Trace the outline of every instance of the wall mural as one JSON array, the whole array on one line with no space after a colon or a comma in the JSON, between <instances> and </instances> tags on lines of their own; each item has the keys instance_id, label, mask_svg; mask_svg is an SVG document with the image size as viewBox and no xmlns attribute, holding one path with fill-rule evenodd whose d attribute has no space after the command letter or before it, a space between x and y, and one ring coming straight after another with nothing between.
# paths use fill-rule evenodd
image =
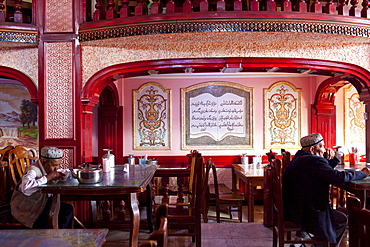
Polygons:
<instances>
[{"instance_id":1,"label":"wall mural","mask_svg":"<svg viewBox=\"0 0 370 247\"><path fill-rule=\"evenodd\" d=\"M38 149L38 117L37 106L30 101L30 95L26 87L17 81L5 80L0 80L0 148L10 145L14 146L19 145L23 145L37 149Z\"/></svg>"},{"instance_id":2,"label":"wall mural","mask_svg":"<svg viewBox=\"0 0 370 247\"><path fill-rule=\"evenodd\" d=\"M138 89L133 91L133 110L134 114L133 121L134 131L134 136L133 140L134 144L134 150L171 149L171 89L165 89L161 84L154 82L147 82Z\"/></svg>"},{"instance_id":3,"label":"wall mural","mask_svg":"<svg viewBox=\"0 0 370 247\"><path fill-rule=\"evenodd\" d=\"M364 114L365 112L365 106L359 99L359 95L355 87L351 86L344 89L344 103L345 107L344 118L344 132L345 146L348 148L353 147L357 147L360 154L366 154L365 147L365 130L366 126Z\"/></svg>"},{"instance_id":4,"label":"wall mural","mask_svg":"<svg viewBox=\"0 0 370 247\"><path fill-rule=\"evenodd\" d=\"M215 149L253 149L253 143L252 122L253 116L253 106L252 93L253 89L239 84L228 82L205 82L181 90L182 100L182 149Z\"/></svg>"},{"instance_id":5,"label":"wall mural","mask_svg":"<svg viewBox=\"0 0 370 247\"><path fill-rule=\"evenodd\" d=\"M265 149L272 148L276 148L295 149L300 148L299 143L301 128L301 89L297 89L294 85L288 82L278 82L273 84L270 88L264 90L264 105L265 103L264 112L264 143Z\"/></svg>"}]
</instances>

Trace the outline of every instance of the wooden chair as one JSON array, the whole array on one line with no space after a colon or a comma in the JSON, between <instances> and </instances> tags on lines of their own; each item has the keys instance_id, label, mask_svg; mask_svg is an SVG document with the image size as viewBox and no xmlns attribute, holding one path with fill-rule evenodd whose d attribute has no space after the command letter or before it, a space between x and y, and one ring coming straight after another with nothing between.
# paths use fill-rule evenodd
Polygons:
<instances>
[{"instance_id":1,"label":"wooden chair","mask_svg":"<svg viewBox=\"0 0 370 247\"><path fill-rule=\"evenodd\" d=\"M282 198L282 167L281 160L277 159L272 159L271 162L272 191L273 197L272 203L273 205L273 247L284 247L284 244L323 244L329 247L330 243L326 241L317 240L311 239L305 239L301 238L296 240L297 239L292 239L292 232L301 231L301 230L295 223L291 222L284 221L283 205Z\"/></svg>"},{"instance_id":2,"label":"wooden chair","mask_svg":"<svg viewBox=\"0 0 370 247\"><path fill-rule=\"evenodd\" d=\"M242 221L242 206L244 198L244 195L239 193L222 193L224 194L219 193L217 173L216 168L213 162L210 161L210 167L212 170L213 177L214 181L214 191L216 199L216 215L217 223L220 223L220 216L221 206L226 206L228 210L230 217L231 220L232 218L232 211L237 211L238 213L238 218L241 223ZM237 210L233 210L232 207L237 207ZM208 167L208 163L207 161L207 165Z\"/></svg>"},{"instance_id":3,"label":"wooden chair","mask_svg":"<svg viewBox=\"0 0 370 247\"><path fill-rule=\"evenodd\" d=\"M9 185L10 181L10 173L8 163L8 153L10 149L15 148L12 146L8 146L0 150L0 222L7 221L10 215L10 201L12 194L12 190L11 190Z\"/></svg>"},{"instance_id":4,"label":"wooden chair","mask_svg":"<svg viewBox=\"0 0 370 247\"><path fill-rule=\"evenodd\" d=\"M180 236L192 236L192 241L195 242L197 247L201 247L201 217L204 206L203 204L205 195L204 189L208 187L204 183L208 184L208 178L204 174L204 163L200 153L196 152L192 157L194 165L191 170L189 189L189 203L177 203L176 205L162 204L156 208L155 213L156 224L157 228L161 218L164 217L168 219L169 235ZM176 229L187 229L187 231L173 231Z\"/></svg>"},{"instance_id":5,"label":"wooden chair","mask_svg":"<svg viewBox=\"0 0 370 247\"><path fill-rule=\"evenodd\" d=\"M19 181L23 175L23 169L26 170L26 167L31 165L31 160L34 160L33 157L38 157L36 150L31 148L27 148L23 146L17 146L15 147L9 146L0 151L1 155L2 163L1 163L4 169L3 172L5 189L3 188L1 193L3 196L3 189L5 190L6 196L6 205L1 205L3 206L2 211L3 214L1 218L0 229L19 229L26 228L24 225L16 221L13 217L10 212L10 204L11 196L16 185ZM27 158L29 157L33 158L30 160ZM17 158L20 157L20 159Z\"/></svg>"},{"instance_id":6,"label":"wooden chair","mask_svg":"<svg viewBox=\"0 0 370 247\"><path fill-rule=\"evenodd\" d=\"M347 197L347 207L349 218L349 247L366 247L370 245L370 210L362 208L362 204L360 200L356 197Z\"/></svg>"},{"instance_id":7,"label":"wooden chair","mask_svg":"<svg viewBox=\"0 0 370 247\"><path fill-rule=\"evenodd\" d=\"M140 244L140 247L167 247L168 245L168 222L167 218L163 218L165 217L161 218L161 223L159 229L151 233L149 237L149 241L146 241Z\"/></svg>"},{"instance_id":8,"label":"wooden chair","mask_svg":"<svg viewBox=\"0 0 370 247\"><path fill-rule=\"evenodd\" d=\"M22 145L19 145L9 151L9 166L11 173L12 179L14 183L14 187L16 185L26 171L27 167L31 166L31 164L38 160L38 153L35 149L26 147Z\"/></svg>"}]
</instances>

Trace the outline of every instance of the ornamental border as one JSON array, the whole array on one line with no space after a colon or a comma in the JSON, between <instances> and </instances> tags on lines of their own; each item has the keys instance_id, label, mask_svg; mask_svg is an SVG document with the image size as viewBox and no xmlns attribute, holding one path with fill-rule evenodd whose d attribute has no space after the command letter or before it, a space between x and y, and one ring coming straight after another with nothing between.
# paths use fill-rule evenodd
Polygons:
<instances>
[{"instance_id":1,"label":"ornamental border","mask_svg":"<svg viewBox=\"0 0 370 247\"><path fill-rule=\"evenodd\" d=\"M38 37L37 33L26 33L18 32L6 31L0 30L0 41L14 42L25 43L30 43L34 44L38 43Z\"/></svg>"},{"instance_id":2,"label":"ornamental border","mask_svg":"<svg viewBox=\"0 0 370 247\"><path fill-rule=\"evenodd\" d=\"M145 35L179 33L215 32L286 32L309 33L315 33L336 34L363 37L370 37L370 27L359 26L355 25L343 25L331 23L299 22L259 21L211 21L197 22L187 21L181 22L177 21L173 23L155 23L127 24L125 26L108 28L104 28L84 30L79 32L79 38L80 42L112 38Z\"/></svg>"}]
</instances>

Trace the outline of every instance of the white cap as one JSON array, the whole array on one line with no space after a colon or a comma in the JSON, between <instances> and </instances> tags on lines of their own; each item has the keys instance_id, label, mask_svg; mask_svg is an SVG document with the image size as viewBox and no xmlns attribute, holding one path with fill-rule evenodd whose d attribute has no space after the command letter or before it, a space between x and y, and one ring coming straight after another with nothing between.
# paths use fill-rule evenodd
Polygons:
<instances>
[{"instance_id":1,"label":"white cap","mask_svg":"<svg viewBox=\"0 0 370 247\"><path fill-rule=\"evenodd\" d=\"M48 159L58 159L62 158L63 154L63 152L62 150L57 148L58 147L43 147L41 150L41 157Z\"/></svg>"},{"instance_id":2,"label":"white cap","mask_svg":"<svg viewBox=\"0 0 370 247\"><path fill-rule=\"evenodd\" d=\"M323 141L323 138L321 134L319 133L314 133L309 135L308 135L301 138L300 141L302 147L308 147L313 146Z\"/></svg>"}]
</instances>

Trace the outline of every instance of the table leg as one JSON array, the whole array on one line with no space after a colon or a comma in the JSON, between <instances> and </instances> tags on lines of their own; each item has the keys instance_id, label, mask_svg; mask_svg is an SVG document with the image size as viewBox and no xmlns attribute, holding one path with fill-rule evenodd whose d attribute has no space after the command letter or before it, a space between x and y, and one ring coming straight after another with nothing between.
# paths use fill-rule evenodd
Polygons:
<instances>
[{"instance_id":1,"label":"table leg","mask_svg":"<svg viewBox=\"0 0 370 247\"><path fill-rule=\"evenodd\" d=\"M153 222L152 209L152 185L153 184L149 183L146 188L147 196L146 208L147 216L147 221L149 232L153 232L154 230Z\"/></svg>"},{"instance_id":2,"label":"table leg","mask_svg":"<svg viewBox=\"0 0 370 247\"><path fill-rule=\"evenodd\" d=\"M126 201L126 205L130 206L128 208L130 216L130 247L137 247L138 245L138 238L140 222L140 213L138 205L137 197L137 193L130 193L125 199Z\"/></svg>"},{"instance_id":3,"label":"table leg","mask_svg":"<svg viewBox=\"0 0 370 247\"><path fill-rule=\"evenodd\" d=\"M60 208L60 194L53 194L52 203L51 210L50 208L49 215L49 224L52 229L58 229L58 219Z\"/></svg>"}]
</instances>

